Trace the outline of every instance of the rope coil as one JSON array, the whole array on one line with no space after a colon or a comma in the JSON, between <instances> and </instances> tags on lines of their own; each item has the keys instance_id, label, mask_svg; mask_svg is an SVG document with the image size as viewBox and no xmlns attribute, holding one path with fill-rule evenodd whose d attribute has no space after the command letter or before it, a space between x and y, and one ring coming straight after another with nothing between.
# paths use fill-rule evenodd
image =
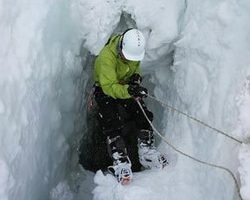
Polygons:
<instances>
[{"instance_id":1,"label":"rope coil","mask_svg":"<svg viewBox=\"0 0 250 200\"><path fill-rule=\"evenodd\" d=\"M225 167L214 164L204 161L201 160L189 155L190 154L185 153L177 148L168 141L155 127L149 119L144 110L139 100L137 99L135 99L144 115L150 125L157 135L167 144L175 151L184 156L189 158L194 161L202 164L205 165L219 169L227 172L233 178L240 200L244 200L243 199L240 192L240 187L234 174L231 170ZM237 140L237 139L229 137L232 139L238 142L243 143ZM155 97L148 95L150 97L158 101ZM174 111L176 111L178 110L172 107L171 107ZM183 114L186 116L188 116L187 114L180 112ZM226 136L228 137L227 133ZM208 125L207 125L205 126L210 126ZM170 107L169 105L168 108ZM178 111L179 112L181 111Z\"/></svg>"}]
</instances>

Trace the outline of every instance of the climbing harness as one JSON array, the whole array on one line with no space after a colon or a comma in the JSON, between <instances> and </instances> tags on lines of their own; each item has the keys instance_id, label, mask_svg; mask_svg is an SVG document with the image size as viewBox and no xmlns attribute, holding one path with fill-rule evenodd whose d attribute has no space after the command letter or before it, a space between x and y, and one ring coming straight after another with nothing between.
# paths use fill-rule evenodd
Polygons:
<instances>
[{"instance_id":1,"label":"climbing harness","mask_svg":"<svg viewBox=\"0 0 250 200\"><path fill-rule=\"evenodd\" d=\"M172 106L171 106L166 103L159 100L155 97L148 94L147 96L152 99L158 102L169 109L170 109L185 116L190 119L191 119L196 122L201 124L213 130L218 133L223 135L241 144L244 142L240 140L232 136L231 136L225 132L213 127L212 126L207 124L200 120L192 116L177 109Z\"/></svg>"},{"instance_id":2,"label":"climbing harness","mask_svg":"<svg viewBox=\"0 0 250 200\"><path fill-rule=\"evenodd\" d=\"M149 119L140 102L139 99L135 99L144 115L150 125L157 135L167 144L175 151L182 155L191 159L196 162L212 167L220 169L229 173L229 175L233 178L240 200L244 200L243 199L240 192L240 187L234 174L231 170L225 167L210 163L196 158L180 150L170 143L155 127ZM168 107L185 115L186 116L190 116L186 114L180 111L179 111L171 106L167 105ZM148 95L150 97L154 99L156 99L155 97ZM234 138L234 140L235 140L241 143L243 142L241 142ZM206 126L210 127L210 126L206 124ZM226 133L227 137L229 136ZM232 140L231 136L230 137ZM159 101L158 99L157 101ZM214 129L213 127L212 129ZM215 130L217 130L216 128Z\"/></svg>"}]
</instances>

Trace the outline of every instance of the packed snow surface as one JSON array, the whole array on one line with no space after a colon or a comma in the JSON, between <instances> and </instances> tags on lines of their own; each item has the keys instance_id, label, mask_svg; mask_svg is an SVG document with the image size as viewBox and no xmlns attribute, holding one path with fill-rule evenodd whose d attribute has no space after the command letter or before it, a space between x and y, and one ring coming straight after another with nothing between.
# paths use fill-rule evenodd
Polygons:
<instances>
[{"instance_id":1,"label":"packed snow surface","mask_svg":"<svg viewBox=\"0 0 250 200\"><path fill-rule=\"evenodd\" d=\"M250 136L250 91L249 87L250 67L250 2L246 0L158 0L153 2L149 0L76 0L72 1L62 0L55 1L47 0L34 1L30 0L0 0L0 7L0 174L0 200L85 199L106 200L119 199L129 199L208 200L234 200L238 198L232 178L226 173L194 163L188 159L179 155L162 142L158 147L169 156L170 165L165 171L146 171L135 173L133 183L127 187L120 186L111 176L98 171L95 176L91 173L74 167L78 164L75 155L78 141L84 130L79 130L79 125L75 124L80 115L85 117L78 108L85 104L86 85L91 75L86 71L91 66L87 58L88 52L97 55L100 50L119 23L122 12L128 12L147 38L147 55L142 64L143 71L150 74L150 80L155 86L155 90L149 92L160 99L248 143ZM176 113L169 111L152 100L148 100L153 111L160 130L173 144L182 150L200 159L227 167L236 174L240 173L241 193L244 200L250 200L250 148L249 143L240 145Z\"/></svg>"}]
</instances>

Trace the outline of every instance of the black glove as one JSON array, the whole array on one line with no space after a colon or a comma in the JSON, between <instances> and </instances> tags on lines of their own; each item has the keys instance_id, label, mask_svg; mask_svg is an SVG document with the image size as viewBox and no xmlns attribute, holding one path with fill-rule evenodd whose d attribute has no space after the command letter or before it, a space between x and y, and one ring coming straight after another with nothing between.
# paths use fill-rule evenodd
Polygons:
<instances>
[{"instance_id":1,"label":"black glove","mask_svg":"<svg viewBox=\"0 0 250 200\"><path fill-rule=\"evenodd\" d=\"M133 85L138 84L136 85L140 85L142 81L142 77L138 74L136 73L137 74L133 74L129 79L129 84Z\"/></svg>"},{"instance_id":2,"label":"black glove","mask_svg":"<svg viewBox=\"0 0 250 200\"><path fill-rule=\"evenodd\" d=\"M148 93L147 89L141 86L137 85L129 85L128 89L128 93L132 96L136 98L138 97L143 98L143 97L147 97Z\"/></svg>"}]
</instances>

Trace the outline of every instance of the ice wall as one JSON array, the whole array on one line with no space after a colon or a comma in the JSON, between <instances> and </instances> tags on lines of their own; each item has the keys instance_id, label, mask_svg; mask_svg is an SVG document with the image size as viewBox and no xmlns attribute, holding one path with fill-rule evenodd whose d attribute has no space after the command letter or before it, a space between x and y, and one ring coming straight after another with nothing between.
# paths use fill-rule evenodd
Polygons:
<instances>
[{"instance_id":1,"label":"ice wall","mask_svg":"<svg viewBox=\"0 0 250 200\"><path fill-rule=\"evenodd\" d=\"M69 2L64 0L56 1L43 0L39 1L25 0L16 1L12 0L1 0L0 5L0 41L1 45L0 52L0 171L0 200L15 199L31 200L38 199L48 199L50 188L65 176L70 159L70 146L73 135L74 121L76 110L75 101L79 94L76 88L76 81L80 78L82 67L78 56L81 42L80 33L76 25L77 21L72 21Z\"/></svg>"},{"instance_id":2,"label":"ice wall","mask_svg":"<svg viewBox=\"0 0 250 200\"><path fill-rule=\"evenodd\" d=\"M239 169L242 186L241 188L241 192L243 197L248 200L250 199L250 189L249 191L250 185L250 144L249 146L250 138L250 126L249 122L250 118L250 82L249 71L245 82L242 86L240 93L237 97L237 104L239 112L238 117L238 126L236 132L237 133L241 136L244 141L247 141L247 144L243 144L241 147L239 154L240 165Z\"/></svg>"},{"instance_id":3,"label":"ice wall","mask_svg":"<svg viewBox=\"0 0 250 200\"><path fill-rule=\"evenodd\" d=\"M244 131L238 129L238 109L237 99L246 79L249 74L249 30L248 22L250 18L248 1L204 1L188 0L187 7L179 40L175 44L176 47L175 52L174 63L170 71L162 67L156 74L158 78L156 82L162 86L154 92L160 99L166 99L179 109L184 110L196 117L236 137L243 139L245 134ZM198 125L175 113L166 112L165 117L167 124L165 132L167 137L171 139L175 145L198 158L224 166L228 167L237 174L238 162L238 151L239 145L221 136L210 130ZM176 177L187 182L193 184L193 189L201 195L203 199L238 199L234 194L235 190L233 182L228 176L215 170L204 167L198 167L187 161L184 164L180 158L176 167ZM247 159L249 159L249 154L247 154L246 145L240 155L246 155L241 157L243 168L241 179L245 188L242 194L245 199L249 199L246 194L246 188L250 179L244 178L247 173ZM241 120L245 124L243 129L248 130L246 125L245 120L249 121L249 116L243 113L249 112L249 108L244 106L245 109L240 116ZM192 168L188 175L185 172L186 168ZM164 77L161 75L165 72L171 73ZM189 174L193 178L189 181ZM248 101L244 98L245 105ZM166 89L171 92L166 93ZM202 184L197 185L198 181ZM170 83L167 79L171 79Z\"/></svg>"}]
</instances>

